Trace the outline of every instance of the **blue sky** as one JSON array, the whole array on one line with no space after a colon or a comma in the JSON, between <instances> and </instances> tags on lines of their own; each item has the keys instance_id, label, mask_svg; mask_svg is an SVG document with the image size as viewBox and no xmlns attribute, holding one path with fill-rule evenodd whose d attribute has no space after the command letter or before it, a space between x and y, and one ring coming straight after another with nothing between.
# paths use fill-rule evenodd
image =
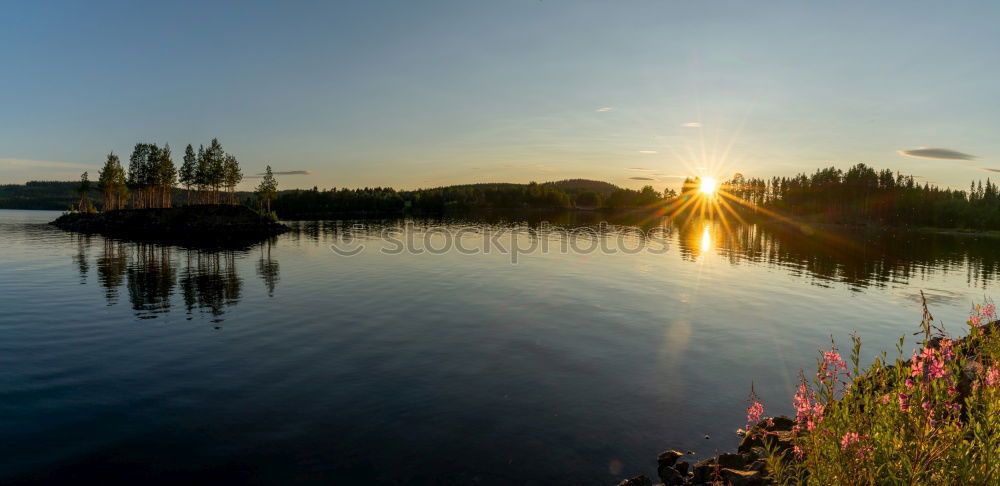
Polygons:
<instances>
[{"instance_id":1,"label":"blue sky","mask_svg":"<svg viewBox=\"0 0 1000 486\"><path fill-rule=\"evenodd\" d=\"M186 143L205 143L217 136L251 175L270 163L276 172L308 171L308 175L279 176L281 187L349 187L383 185L410 188L470 182L552 180L575 177L605 180L629 187L677 185L688 174L770 176L863 162L920 176L924 180L960 188L1000 167L1000 82L998 7L984 2L950 6L944 2L867 2L475 1L368 1L348 2L190 2L23 2L5 5L0 32L0 182L76 178L84 169L95 173L109 150L127 156L136 141L170 143L177 160ZM935 151L914 152L935 158L916 158L899 152L923 147L942 148L975 158Z\"/></svg>"}]
</instances>

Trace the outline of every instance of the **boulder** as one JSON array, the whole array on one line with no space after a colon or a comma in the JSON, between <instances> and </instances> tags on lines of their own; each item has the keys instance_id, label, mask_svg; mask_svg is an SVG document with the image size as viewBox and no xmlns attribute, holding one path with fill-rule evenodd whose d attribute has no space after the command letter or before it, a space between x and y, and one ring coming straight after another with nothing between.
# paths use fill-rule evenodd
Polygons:
<instances>
[{"instance_id":1,"label":"boulder","mask_svg":"<svg viewBox=\"0 0 1000 486\"><path fill-rule=\"evenodd\" d=\"M725 468L720 470L720 474L725 484L733 486L763 486L765 481L761 473L757 471L739 470Z\"/></svg>"},{"instance_id":2,"label":"boulder","mask_svg":"<svg viewBox=\"0 0 1000 486\"><path fill-rule=\"evenodd\" d=\"M685 461L678 461L674 467L682 476L686 476L688 472L689 467L689 463Z\"/></svg>"},{"instance_id":3,"label":"boulder","mask_svg":"<svg viewBox=\"0 0 1000 486\"><path fill-rule=\"evenodd\" d=\"M684 455L682 452L675 450L669 450L662 452L658 455L657 460L658 466L674 466L677 460Z\"/></svg>"},{"instance_id":4,"label":"boulder","mask_svg":"<svg viewBox=\"0 0 1000 486\"><path fill-rule=\"evenodd\" d=\"M741 455L732 453L725 453L718 455L716 463L717 462L721 468L737 469L741 469L745 466L746 462L744 458Z\"/></svg>"},{"instance_id":5,"label":"boulder","mask_svg":"<svg viewBox=\"0 0 1000 486\"><path fill-rule=\"evenodd\" d=\"M676 468L669 466L661 466L658 471L659 477L662 483L666 486L676 486L684 484L684 477Z\"/></svg>"},{"instance_id":6,"label":"boulder","mask_svg":"<svg viewBox=\"0 0 1000 486\"><path fill-rule=\"evenodd\" d=\"M642 475L627 479L626 479L617 484L620 486L652 486L653 484L651 480L647 476Z\"/></svg>"},{"instance_id":7,"label":"boulder","mask_svg":"<svg viewBox=\"0 0 1000 486\"><path fill-rule=\"evenodd\" d=\"M713 457L712 459L707 459L694 464L693 469L693 483L696 484L708 482L714 479L717 465Z\"/></svg>"}]
</instances>

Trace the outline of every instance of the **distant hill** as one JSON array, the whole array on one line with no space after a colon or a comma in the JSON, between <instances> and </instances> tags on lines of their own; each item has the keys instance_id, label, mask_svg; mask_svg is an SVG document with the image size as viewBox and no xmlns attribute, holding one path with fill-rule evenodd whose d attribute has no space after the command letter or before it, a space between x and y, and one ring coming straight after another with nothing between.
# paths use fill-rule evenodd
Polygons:
<instances>
[{"instance_id":1,"label":"distant hill","mask_svg":"<svg viewBox=\"0 0 1000 486\"><path fill-rule=\"evenodd\" d=\"M615 191L621 188L608 182L584 179L568 179L545 183L542 185L553 186L571 195L575 195L587 191L592 191L602 195L605 198Z\"/></svg>"}]
</instances>

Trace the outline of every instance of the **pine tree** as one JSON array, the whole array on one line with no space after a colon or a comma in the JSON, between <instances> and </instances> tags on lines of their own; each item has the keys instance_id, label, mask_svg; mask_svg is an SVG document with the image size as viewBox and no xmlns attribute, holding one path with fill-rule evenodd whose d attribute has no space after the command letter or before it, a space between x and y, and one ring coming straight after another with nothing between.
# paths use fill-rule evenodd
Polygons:
<instances>
[{"instance_id":1,"label":"pine tree","mask_svg":"<svg viewBox=\"0 0 1000 486\"><path fill-rule=\"evenodd\" d=\"M190 204L191 198L191 187L196 183L197 159L191 144L188 144L185 149L185 153L183 159L183 163L179 172L179 180L181 184L185 186L186 192L185 204Z\"/></svg>"},{"instance_id":2,"label":"pine tree","mask_svg":"<svg viewBox=\"0 0 1000 486\"><path fill-rule=\"evenodd\" d=\"M159 196L158 206L166 208L171 207L171 192L177 180L177 171L172 160L169 144L165 144L164 148L158 151L158 157L156 161L156 184L158 188Z\"/></svg>"},{"instance_id":3,"label":"pine tree","mask_svg":"<svg viewBox=\"0 0 1000 486\"><path fill-rule=\"evenodd\" d=\"M271 201L277 196L277 183L275 179L270 164L266 168L264 175L256 190L258 197L266 203L267 212L271 213Z\"/></svg>"},{"instance_id":4,"label":"pine tree","mask_svg":"<svg viewBox=\"0 0 1000 486\"><path fill-rule=\"evenodd\" d=\"M98 187L103 196L103 211L121 209L122 195L123 187L125 183L124 171L120 163L119 157L112 152L108 156L105 164L99 173Z\"/></svg>"},{"instance_id":5,"label":"pine tree","mask_svg":"<svg viewBox=\"0 0 1000 486\"><path fill-rule=\"evenodd\" d=\"M236 204L235 187L242 180L243 176L236 157L230 154L226 154L224 161L224 183L227 189L230 204Z\"/></svg>"},{"instance_id":6,"label":"pine tree","mask_svg":"<svg viewBox=\"0 0 1000 486\"><path fill-rule=\"evenodd\" d=\"M206 156L205 150L203 145L200 145L198 149L195 176L195 181L199 194L199 203L202 204L206 203L204 193L209 185L209 165Z\"/></svg>"},{"instance_id":7,"label":"pine tree","mask_svg":"<svg viewBox=\"0 0 1000 486\"><path fill-rule=\"evenodd\" d=\"M77 190L79 195L78 210L82 212L88 212L89 206L89 200L88 195L91 185L89 179L88 172L84 172L81 176L80 183Z\"/></svg>"}]
</instances>

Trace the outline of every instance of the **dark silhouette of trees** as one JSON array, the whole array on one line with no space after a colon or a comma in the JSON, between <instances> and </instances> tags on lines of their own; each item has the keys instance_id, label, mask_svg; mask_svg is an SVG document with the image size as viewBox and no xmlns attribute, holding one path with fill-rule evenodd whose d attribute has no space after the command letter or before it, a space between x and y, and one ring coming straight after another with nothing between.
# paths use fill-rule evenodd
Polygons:
<instances>
[{"instance_id":1,"label":"dark silhouette of trees","mask_svg":"<svg viewBox=\"0 0 1000 486\"><path fill-rule=\"evenodd\" d=\"M103 211L112 210L123 209L125 204L129 197L129 192L124 168L122 167L118 156L112 152L108 155L106 163L99 173L98 187L101 192L103 199Z\"/></svg>"},{"instance_id":2,"label":"dark silhouette of trees","mask_svg":"<svg viewBox=\"0 0 1000 486\"><path fill-rule=\"evenodd\" d=\"M917 183L916 178L887 170L876 170L864 164L856 164L845 171L834 167L819 169L810 175L802 173L792 177L764 179L746 179L741 175L723 183L722 188L752 205L820 222L854 224L872 224L892 226L915 226L984 229L1000 229L1000 189L988 179L972 183L969 192Z\"/></svg>"},{"instance_id":3,"label":"dark silhouette of trees","mask_svg":"<svg viewBox=\"0 0 1000 486\"><path fill-rule=\"evenodd\" d=\"M91 184L89 180L88 172L84 172L81 176L80 182L78 188L79 200L77 205L77 209L82 212L94 212L94 208L92 203L89 198L88 194L91 189Z\"/></svg>"},{"instance_id":4,"label":"dark silhouette of trees","mask_svg":"<svg viewBox=\"0 0 1000 486\"><path fill-rule=\"evenodd\" d=\"M192 145L188 144L185 149L182 166L179 171L179 181L185 188L186 192L185 203L190 205L191 201L191 188L196 185L197 158L194 152Z\"/></svg>"},{"instance_id":5,"label":"dark silhouette of trees","mask_svg":"<svg viewBox=\"0 0 1000 486\"><path fill-rule=\"evenodd\" d=\"M277 197L277 182L275 179L270 165L268 165L262 178L257 188L256 192L259 199L265 202L266 206L266 210L269 214L271 211L271 202Z\"/></svg>"},{"instance_id":6,"label":"dark silhouette of trees","mask_svg":"<svg viewBox=\"0 0 1000 486\"><path fill-rule=\"evenodd\" d=\"M168 144L161 148L157 144L137 143L134 148L130 160L127 180L133 197L132 206L140 208L171 207L171 190L176 183L177 173L171 158L171 152Z\"/></svg>"}]
</instances>

